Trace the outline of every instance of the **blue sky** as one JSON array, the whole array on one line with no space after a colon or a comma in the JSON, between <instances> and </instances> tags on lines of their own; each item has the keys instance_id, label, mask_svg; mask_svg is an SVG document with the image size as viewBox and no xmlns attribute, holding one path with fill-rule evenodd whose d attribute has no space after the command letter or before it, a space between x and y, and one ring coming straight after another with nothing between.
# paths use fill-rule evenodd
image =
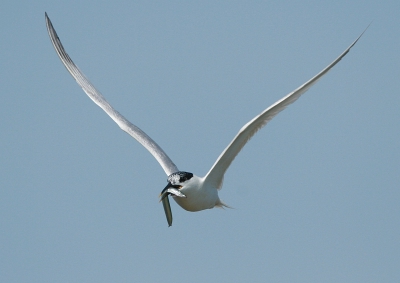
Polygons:
<instances>
[{"instance_id":1,"label":"blue sky","mask_svg":"<svg viewBox=\"0 0 400 283\"><path fill-rule=\"evenodd\" d=\"M0 222L0 282L398 282L400 278L400 125L400 35L399 1L278 1L151 1L38 1L3 2L0 20L1 95ZM187 212L171 201L175 223L169 229L158 196L166 182L166 175L153 157L132 138L120 130L112 120L86 96L61 64L48 38L44 17L47 11L69 55L113 106L152 137L181 169L203 176L242 126L268 106L312 77L334 59L373 21L372 25L348 55L299 100L277 116L248 143L227 171L220 198L235 209L216 209L194 213Z\"/></svg>"}]
</instances>

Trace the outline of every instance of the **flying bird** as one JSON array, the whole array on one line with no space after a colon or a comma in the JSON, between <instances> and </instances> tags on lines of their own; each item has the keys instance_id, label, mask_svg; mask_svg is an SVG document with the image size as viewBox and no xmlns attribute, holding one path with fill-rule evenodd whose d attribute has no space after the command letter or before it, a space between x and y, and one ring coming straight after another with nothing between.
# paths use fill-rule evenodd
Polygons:
<instances>
[{"instance_id":1,"label":"flying bird","mask_svg":"<svg viewBox=\"0 0 400 283\"><path fill-rule=\"evenodd\" d=\"M253 135L264 126L276 115L290 104L294 102L323 76L345 56L361 37L366 29L359 36L345 51L330 64L312 78L267 108L242 127L234 138L217 159L207 174L203 177L199 177L189 172L179 171L179 169L157 143L139 128L130 122L110 105L103 96L93 85L79 69L66 52L46 12L45 14L46 26L52 43L59 57L66 68L87 95L115 121L121 129L133 137L151 153L161 165L168 177L166 187L161 191L160 200L163 204L168 226L172 226L172 214L169 201L169 195L184 209L188 211L199 211L216 207L229 207L219 199L218 191L222 186L224 174L236 156Z\"/></svg>"}]
</instances>

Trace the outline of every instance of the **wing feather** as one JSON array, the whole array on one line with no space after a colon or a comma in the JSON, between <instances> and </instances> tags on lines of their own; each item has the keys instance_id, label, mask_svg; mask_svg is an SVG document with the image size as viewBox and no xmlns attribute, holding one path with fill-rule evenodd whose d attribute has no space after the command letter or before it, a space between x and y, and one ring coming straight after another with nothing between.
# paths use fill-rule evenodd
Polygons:
<instances>
[{"instance_id":1,"label":"wing feather","mask_svg":"<svg viewBox=\"0 0 400 283\"><path fill-rule=\"evenodd\" d=\"M345 56L356 43L364 33L368 26L355 41L337 58L330 64L315 76L305 83L266 109L264 111L242 127L236 136L220 155L205 177L205 181L220 189L222 185L224 174L234 159L247 142L253 137L255 133L268 123L273 117L283 110L290 104L294 102L313 85L323 76Z\"/></svg>"},{"instance_id":2,"label":"wing feather","mask_svg":"<svg viewBox=\"0 0 400 283\"><path fill-rule=\"evenodd\" d=\"M162 149L158 145L155 141L151 139L148 135L139 128L131 123L110 105L103 96L92 84L78 68L66 52L46 12L45 15L47 29L52 43L59 57L66 68L82 88L85 93L116 122L121 129L133 137L149 151L156 159L164 170L167 175L169 175L175 172L179 171L177 167Z\"/></svg>"}]
</instances>

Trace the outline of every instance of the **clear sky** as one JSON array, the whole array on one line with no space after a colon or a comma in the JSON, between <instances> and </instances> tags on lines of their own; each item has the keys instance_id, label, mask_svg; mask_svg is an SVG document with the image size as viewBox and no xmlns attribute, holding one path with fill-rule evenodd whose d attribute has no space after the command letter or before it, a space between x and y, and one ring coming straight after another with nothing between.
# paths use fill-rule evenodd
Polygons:
<instances>
[{"instance_id":1,"label":"clear sky","mask_svg":"<svg viewBox=\"0 0 400 283\"><path fill-rule=\"evenodd\" d=\"M0 11L0 91L1 95L0 114L0 282L400 282L400 1L195 1L21 1L3 2ZM47 11L66 49L75 62L115 108L152 137L181 169L203 176L242 126L257 114L313 76L338 56L373 21L372 25L348 55L299 100L278 115L249 142L227 171L220 198L235 209L215 209L194 213L185 211L172 201L174 224L169 229L158 196L166 184L166 175L154 158L137 142L119 129L117 125L85 95L59 61L47 35L44 15Z\"/></svg>"}]
</instances>

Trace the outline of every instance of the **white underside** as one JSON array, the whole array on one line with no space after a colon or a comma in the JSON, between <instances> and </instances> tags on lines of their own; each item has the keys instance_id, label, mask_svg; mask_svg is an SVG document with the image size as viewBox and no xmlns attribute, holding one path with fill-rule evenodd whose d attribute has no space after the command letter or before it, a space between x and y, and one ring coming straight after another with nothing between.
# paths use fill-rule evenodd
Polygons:
<instances>
[{"instance_id":1,"label":"white underside","mask_svg":"<svg viewBox=\"0 0 400 283\"><path fill-rule=\"evenodd\" d=\"M213 208L216 206L223 206L223 205L219 198L217 189L210 186L204 183L202 178L196 177L198 176L194 176L186 182L180 190L186 197L173 197L174 200L185 210L194 212Z\"/></svg>"}]
</instances>

